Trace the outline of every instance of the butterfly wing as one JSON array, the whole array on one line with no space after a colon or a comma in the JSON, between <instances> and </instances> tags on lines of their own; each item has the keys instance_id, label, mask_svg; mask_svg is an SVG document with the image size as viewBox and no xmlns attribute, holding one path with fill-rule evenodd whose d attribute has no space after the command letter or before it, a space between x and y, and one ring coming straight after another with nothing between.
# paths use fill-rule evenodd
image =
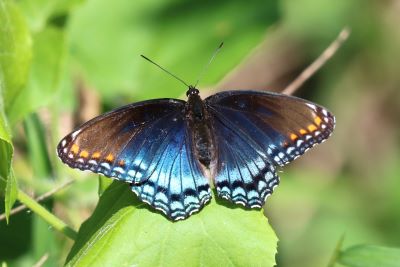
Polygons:
<instances>
[{"instance_id":1,"label":"butterfly wing","mask_svg":"<svg viewBox=\"0 0 400 267\"><path fill-rule=\"evenodd\" d=\"M184 219L201 209L211 198L211 194L210 187L207 180L204 176L203 171L198 160L194 156L192 140L190 136L189 129L186 125L185 121L182 117L177 120L177 127L172 136L165 150L161 159L156 168L147 181L142 184L132 186L132 190L145 202L160 210L170 218L174 220Z\"/></svg>"},{"instance_id":2,"label":"butterfly wing","mask_svg":"<svg viewBox=\"0 0 400 267\"><path fill-rule=\"evenodd\" d=\"M211 115L217 148L217 162L214 179L219 195L249 207L259 207L263 205L266 197L272 193L274 187L280 182L275 170L276 165L282 166L292 161L313 146L327 139L333 131L335 120L332 114L322 107L302 99L290 96L268 92L246 91L229 91L216 94L206 99L206 104Z\"/></svg>"},{"instance_id":3,"label":"butterfly wing","mask_svg":"<svg viewBox=\"0 0 400 267\"><path fill-rule=\"evenodd\" d=\"M57 148L58 154L62 161L71 167L83 170L88 170L132 184L132 189L140 199L161 210L173 219L184 217L200 209L210 198L209 185L198 162L192 156L191 145L188 141L187 129L183 113L185 105L184 101L172 99L159 99L132 104L110 112L93 119L62 139Z\"/></svg>"},{"instance_id":4,"label":"butterfly wing","mask_svg":"<svg viewBox=\"0 0 400 267\"><path fill-rule=\"evenodd\" d=\"M167 99L160 99L141 102L128 105L97 117L84 124L76 130L62 139L57 148L58 155L64 163L73 168L95 172L127 182L141 182L153 169L146 166L158 160L160 154L168 141L168 134L171 130L170 126L164 123L165 118L173 116L181 111L184 106L184 102L179 100ZM150 151L154 152L154 155L148 152Z\"/></svg>"}]
</instances>

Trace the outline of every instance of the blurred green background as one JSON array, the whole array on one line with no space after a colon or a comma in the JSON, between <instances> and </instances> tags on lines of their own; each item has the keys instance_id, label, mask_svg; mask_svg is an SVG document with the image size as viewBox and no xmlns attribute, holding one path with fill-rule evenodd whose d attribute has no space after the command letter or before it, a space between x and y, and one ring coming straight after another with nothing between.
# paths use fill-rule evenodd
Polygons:
<instances>
[{"instance_id":1,"label":"blurred green background","mask_svg":"<svg viewBox=\"0 0 400 267\"><path fill-rule=\"evenodd\" d=\"M277 259L278 266L327 266L338 240L345 233L343 248L356 244L370 244L394 247L400 247L400 44L400 1L381 1L359 0L240 1L126 0L35 0L0 0L0 70L4 102L0 106L5 112L13 135L14 151L13 168L20 188L32 195L38 196L71 179L75 182L42 203L76 229L90 216L98 200L96 175L78 172L62 165L56 157L55 146L61 138L79 124L103 112L131 102L152 98L170 97L181 98L187 89L140 58L140 54L146 55L190 83L194 81L216 47L223 40L225 45L199 85L203 95L230 89L252 89L281 91L331 43L345 25L351 29L351 36L334 57L295 94L325 106L337 116L336 133L328 140L280 172L281 184L268 200L265 211L279 239ZM8 226L4 218L0 221L0 260L11 266L31 266L48 252L47 266L62 265L72 243L31 212L25 210L11 217Z\"/></svg>"}]
</instances>

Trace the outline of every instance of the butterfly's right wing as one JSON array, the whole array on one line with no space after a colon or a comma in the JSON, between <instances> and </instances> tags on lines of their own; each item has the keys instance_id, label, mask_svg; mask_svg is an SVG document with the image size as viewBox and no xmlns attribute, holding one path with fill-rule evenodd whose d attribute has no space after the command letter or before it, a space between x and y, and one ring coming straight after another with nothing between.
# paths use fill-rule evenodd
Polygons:
<instances>
[{"instance_id":1,"label":"butterfly's right wing","mask_svg":"<svg viewBox=\"0 0 400 267\"><path fill-rule=\"evenodd\" d=\"M63 162L72 168L87 170L130 183L140 183L151 174L162 153L175 130L172 124L166 124L165 120L174 116L178 116L184 107L185 101L170 99L157 99L132 104L122 107L99 116L87 122L61 140L57 148L58 155Z\"/></svg>"},{"instance_id":2,"label":"butterfly's right wing","mask_svg":"<svg viewBox=\"0 0 400 267\"><path fill-rule=\"evenodd\" d=\"M62 161L71 167L102 174L131 184L131 188L141 200L162 211L173 220L185 218L202 207L211 197L208 181L204 176L200 163L195 159L184 115L185 101L170 99L159 99L141 102L129 105L102 115L86 123L64 138L59 144L57 150Z\"/></svg>"}]
</instances>

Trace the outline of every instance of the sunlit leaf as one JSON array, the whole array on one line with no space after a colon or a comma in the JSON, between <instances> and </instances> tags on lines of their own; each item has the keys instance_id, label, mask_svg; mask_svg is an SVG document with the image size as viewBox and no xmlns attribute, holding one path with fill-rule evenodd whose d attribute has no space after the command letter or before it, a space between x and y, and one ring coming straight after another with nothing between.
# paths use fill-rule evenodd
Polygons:
<instances>
[{"instance_id":1,"label":"sunlit leaf","mask_svg":"<svg viewBox=\"0 0 400 267\"><path fill-rule=\"evenodd\" d=\"M37 32L41 30L45 27L47 21L56 5L57 1L53 0L35 0L34 2L29 0L22 0L17 2L26 19L32 32Z\"/></svg>"},{"instance_id":2,"label":"sunlit leaf","mask_svg":"<svg viewBox=\"0 0 400 267\"><path fill-rule=\"evenodd\" d=\"M11 140L11 133L8 126L5 115L2 109L3 108L1 96L0 94L0 159L1 157L0 164L0 176L4 178L7 178L10 172L12 156L13 154L13 148ZM0 90L1 88L1 80L0 82Z\"/></svg>"},{"instance_id":3,"label":"sunlit leaf","mask_svg":"<svg viewBox=\"0 0 400 267\"><path fill-rule=\"evenodd\" d=\"M392 248L379 246L367 245L358 245L349 248L345 250L340 254L339 259L339 263L349 267L398 267L400 263L400 248Z\"/></svg>"},{"instance_id":4,"label":"sunlit leaf","mask_svg":"<svg viewBox=\"0 0 400 267\"><path fill-rule=\"evenodd\" d=\"M22 118L27 114L35 110L40 107L48 105L54 97L60 84L61 76L65 68L65 51L66 45L65 36L65 32L56 27L47 27L45 30L39 33L34 36L34 43L33 50L34 56L31 70L28 82L25 88L20 93L11 107L9 111L10 121L14 122Z\"/></svg>"},{"instance_id":5,"label":"sunlit leaf","mask_svg":"<svg viewBox=\"0 0 400 267\"><path fill-rule=\"evenodd\" d=\"M139 201L130 190L127 184L114 182L103 194L93 215L82 226L79 232L78 238L67 259L67 266L211 266L274 266L277 246L277 238L261 211L249 211L229 205L225 202L216 203L214 200L198 213L186 220L173 223L157 212L149 209L147 205Z\"/></svg>"},{"instance_id":6,"label":"sunlit leaf","mask_svg":"<svg viewBox=\"0 0 400 267\"><path fill-rule=\"evenodd\" d=\"M17 198L18 192L17 180L16 179L14 174L12 170L11 170L8 176L6 184L5 195L5 211L7 222L9 221L9 218L11 210Z\"/></svg>"},{"instance_id":7,"label":"sunlit leaf","mask_svg":"<svg viewBox=\"0 0 400 267\"><path fill-rule=\"evenodd\" d=\"M13 1L7 0L0 1L0 77L2 84L2 93L4 97L4 103L6 112L12 106L14 100L26 82L30 65L31 57L31 38L25 21L21 13Z\"/></svg>"},{"instance_id":8,"label":"sunlit leaf","mask_svg":"<svg viewBox=\"0 0 400 267\"><path fill-rule=\"evenodd\" d=\"M23 12L27 21L32 32L39 32L43 30L48 22L52 19L52 17L65 15L73 8L74 8L85 0L35 0L34 2L30 0L21 0L17 2L19 6Z\"/></svg>"},{"instance_id":9,"label":"sunlit leaf","mask_svg":"<svg viewBox=\"0 0 400 267\"><path fill-rule=\"evenodd\" d=\"M8 222L10 211L16 199L18 190L17 187L17 183L14 174L13 174L11 165L13 154L13 146L11 140L11 134L10 130L8 126L6 117L4 113L4 108L2 96L1 92L4 84L0 78L0 160L0 189L3 194L4 192L5 200L5 211L7 222Z\"/></svg>"},{"instance_id":10,"label":"sunlit leaf","mask_svg":"<svg viewBox=\"0 0 400 267\"><path fill-rule=\"evenodd\" d=\"M100 196L105 192L108 187L112 184L113 180L103 176L99 175L98 177L99 181L98 194Z\"/></svg>"}]
</instances>

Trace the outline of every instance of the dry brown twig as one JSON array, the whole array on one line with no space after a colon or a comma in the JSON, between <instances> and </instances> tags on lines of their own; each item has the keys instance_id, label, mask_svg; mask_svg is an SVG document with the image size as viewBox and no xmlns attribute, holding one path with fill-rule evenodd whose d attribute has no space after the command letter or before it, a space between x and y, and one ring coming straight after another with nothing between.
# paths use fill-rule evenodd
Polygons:
<instances>
[{"instance_id":1,"label":"dry brown twig","mask_svg":"<svg viewBox=\"0 0 400 267\"><path fill-rule=\"evenodd\" d=\"M314 62L310 65L294 80L281 92L284 94L291 95L297 90L312 76L334 55L341 46L347 39L350 34L350 30L348 27L344 27L338 36L324 51Z\"/></svg>"},{"instance_id":2,"label":"dry brown twig","mask_svg":"<svg viewBox=\"0 0 400 267\"><path fill-rule=\"evenodd\" d=\"M33 265L33 267L40 267L44 265L44 264L47 260L49 256L48 252L47 254L46 252L39 260L38 262Z\"/></svg>"},{"instance_id":3,"label":"dry brown twig","mask_svg":"<svg viewBox=\"0 0 400 267\"><path fill-rule=\"evenodd\" d=\"M42 201L46 199L65 188L74 182L76 180L69 180L53 189L34 199L38 202ZM10 215L13 215L26 209L27 208L25 205L21 205L15 208L10 211ZM6 217L6 215L5 214L1 214L0 217L0 221L5 219Z\"/></svg>"}]
</instances>

